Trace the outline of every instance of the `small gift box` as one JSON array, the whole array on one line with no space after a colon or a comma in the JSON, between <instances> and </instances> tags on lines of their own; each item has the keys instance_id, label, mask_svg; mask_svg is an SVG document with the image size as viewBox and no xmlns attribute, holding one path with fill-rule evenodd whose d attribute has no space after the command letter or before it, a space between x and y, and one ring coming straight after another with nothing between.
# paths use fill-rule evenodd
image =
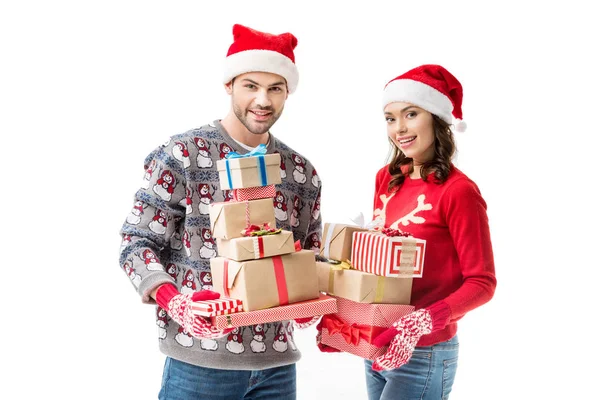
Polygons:
<instances>
[{"instance_id":1,"label":"small gift box","mask_svg":"<svg viewBox=\"0 0 600 400\"><path fill-rule=\"evenodd\" d=\"M205 317L209 317L234 313L243 311L243 305L241 300L223 297L215 300L208 300L192 302L191 307L193 313Z\"/></svg>"},{"instance_id":2,"label":"small gift box","mask_svg":"<svg viewBox=\"0 0 600 400\"><path fill-rule=\"evenodd\" d=\"M289 304L319 297L318 285L314 252L307 250L301 250L293 253L255 260L245 261L236 261L221 257L217 257L210 260L213 283L213 289L222 295L242 300L244 305L244 311L251 311Z\"/></svg>"},{"instance_id":3,"label":"small gift box","mask_svg":"<svg viewBox=\"0 0 600 400\"><path fill-rule=\"evenodd\" d=\"M223 202L210 204L209 209L209 215L211 226L212 235L214 238L231 239L243 236L243 232L248 225L258 225L262 226L266 223L272 227L276 226L275 214L272 199L261 199L241 202Z\"/></svg>"},{"instance_id":4,"label":"small gift box","mask_svg":"<svg viewBox=\"0 0 600 400\"><path fill-rule=\"evenodd\" d=\"M337 312L336 299L322 294L318 299L309 300L283 306L279 306L267 309L247 312L234 313L234 314L212 317L211 321L214 326L219 329L223 329L241 326L246 326L265 323L288 320L323 315Z\"/></svg>"},{"instance_id":5,"label":"small gift box","mask_svg":"<svg viewBox=\"0 0 600 400\"><path fill-rule=\"evenodd\" d=\"M389 229L378 232L357 232L353 233L353 237L351 259L351 264L355 269L382 276L397 276L405 273L405 267L413 267L413 277L422 277L425 253L425 249L426 241L407 236L402 236L402 233L397 234L399 231Z\"/></svg>"},{"instance_id":6,"label":"small gift box","mask_svg":"<svg viewBox=\"0 0 600 400\"><path fill-rule=\"evenodd\" d=\"M360 227L343 224L325 223L323 232L321 249L319 255L328 259L343 261L349 260L351 256L353 233L356 232L368 231L365 229Z\"/></svg>"},{"instance_id":7,"label":"small gift box","mask_svg":"<svg viewBox=\"0 0 600 400\"><path fill-rule=\"evenodd\" d=\"M225 159L217 161L221 190L264 186L277 184L281 183L280 167L280 154L266 154L266 145L260 145L248 153L242 155L235 152L231 152L227 154Z\"/></svg>"},{"instance_id":8,"label":"small gift box","mask_svg":"<svg viewBox=\"0 0 600 400\"><path fill-rule=\"evenodd\" d=\"M266 185L268 186L252 187L246 188L234 189L232 194L235 201L241 201L254 200L268 198L273 199L276 194L275 185Z\"/></svg>"},{"instance_id":9,"label":"small gift box","mask_svg":"<svg viewBox=\"0 0 600 400\"><path fill-rule=\"evenodd\" d=\"M358 303L343 298L335 297L337 301L337 313L322 316L322 332L321 343L349 353L357 355L363 358L372 360L386 353L388 346L376 347L372 343L375 337L382 333L401 317L414 311L414 307L409 305L375 304Z\"/></svg>"},{"instance_id":10,"label":"small gift box","mask_svg":"<svg viewBox=\"0 0 600 400\"><path fill-rule=\"evenodd\" d=\"M353 269L348 263L333 264L326 262L317 262L317 272L319 283L319 290L323 292L357 302L366 303L410 304L412 285L412 267L405 267L405 274L400 277L390 277L380 276Z\"/></svg>"},{"instance_id":11,"label":"small gift box","mask_svg":"<svg viewBox=\"0 0 600 400\"><path fill-rule=\"evenodd\" d=\"M240 261L264 258L284 254L293 253L295 250L293 235L290 231L281 230L279 233L230 239L217 239L217 247L219 256L225 257L236 261Z\"/></svg>"}]
</instances>

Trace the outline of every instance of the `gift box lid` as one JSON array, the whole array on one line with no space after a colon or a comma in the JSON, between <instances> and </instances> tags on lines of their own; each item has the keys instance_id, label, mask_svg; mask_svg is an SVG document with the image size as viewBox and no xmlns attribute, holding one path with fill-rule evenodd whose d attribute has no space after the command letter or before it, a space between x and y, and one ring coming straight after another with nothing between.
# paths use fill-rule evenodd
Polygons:
<instances>
[{"instance_id":1,"label":"gift box lid","mask_svg":"<svg viewBox=\"0 0 600 400\"><path fill-rule=\"evenodd\" d=\"M258 156L253 156L251 157L232 158L227 160L223 159L217 161L217 167L218 171L226 170L226 161L229 161L229 165L230 169L236 169L255 168L257 165L257 160ZM279 166L281 161L280 154L275 153L273 154L268 154L264 155L264 161L266 166L275 165Z\"/></svg>"},{"instance_id":2,"label":"gift box lid","mask_svg":"<svg viewBox=\"0 0 600 400\"><path fill-rule=\"evenodd\" d=\"M408 314L414 310L414 306L410 305L388 304L378 304L360 303L339 297L333 296L337 301L338 315L345 320L351 323L357 323L383 327L390 327L396 321L403 316Z\"/></svg>"}]
</instances>

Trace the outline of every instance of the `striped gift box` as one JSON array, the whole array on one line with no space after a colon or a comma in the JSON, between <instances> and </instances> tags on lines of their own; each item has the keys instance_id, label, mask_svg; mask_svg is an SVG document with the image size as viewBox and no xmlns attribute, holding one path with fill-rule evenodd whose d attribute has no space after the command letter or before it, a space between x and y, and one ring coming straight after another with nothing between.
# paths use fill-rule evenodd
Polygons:
<instances>
[{"instance_id":1,"label":"striped gift box","mask_svg":"<svg viewBox=\"0 0 600 400\"><path fill-rule=\"evenodd\" d=\"M261 199L266 198L274 198L276 194L275 185L267 185L267 186L244 188L234 189L232 194L234 201L245 201Z\"/></svg>"},{"instance_id":2,"label":"striped gift box","mask_svg":"<svg viewBox=\"0 0 600 400\"><path fill-rule=\"evenodd\" d=\"M337 310L336 299L330 296L321 294L319 298L271 308L247 312L234 313L229 315L215 316L211 318L212 324L219 329L224 329L233 327L244 326L302 318L335 313Z\"/></svg>"},{"instance_id":3,"label":"striped gift box","mask_svg":"<svg viewBox=\"0 0 600 400\"><path fill-rule=\"evenodd\" d=\"M243 311L243 304L241 300L224 297L214 300L197 301L192 303L192 312L197 315L205 317L209 317L229 314Z\"/></svg>"},{"instance_id":4,"label":"striped gift box","mask_svg":"<svg viewBox=\"0 0 600 400\"><path fill-rule=\"evenodd\" d=\"M373 339L400 318L414 311L414 307L409 305L385 304L372 304L360 303L334 296L337 301L338 312L331 316L346 324L345 332L359 328L363 330L362 334L358 343L354 344L348 342L348 338L341 332L330 333L327 328L323 328L321 341L322 343L340 350L371 360L383 354L387 351L387 346L379 348L371 344L365 337L369 337ZM325 320L322 325L326 325Z\"/></svg>"},{"instance_id":5,"label":"striped gift box","mask_svg":"<svg viewBox=\"0 0 600 400\"><path fill-rule=\"evenodd\" d=\"M355 269L381 276L400 276L405 275L405 271L412 267L413 271L413 277L422 277L424 261L426 240L417 239L410 237L390 237L378 232L353 232L351 263Z\"/></svg>"}]
</instances>

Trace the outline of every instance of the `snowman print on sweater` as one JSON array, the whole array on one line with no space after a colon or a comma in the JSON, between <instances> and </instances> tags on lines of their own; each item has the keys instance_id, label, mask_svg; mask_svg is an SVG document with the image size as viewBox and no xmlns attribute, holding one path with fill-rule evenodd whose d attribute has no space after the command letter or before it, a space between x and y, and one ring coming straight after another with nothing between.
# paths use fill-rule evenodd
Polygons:
<instances>
[{"instance_id":1,"label":"snowman print on sweater","mask_svg":"<svg viewBox=\"0 0 600 400\"><path fill-rule=\"evenodd\" d=\"M169 244L170 244L171 249L176 250L181 250L183 247L182 239L180 234L178 231L174 231L172 235L171 236Z\"/></svg>"},{"instance_id":2,"label":"snowman print on sweater","mask_svg":"<svg viewBox=\"0 0 600 400\"><path fill-rule=\"evenodd\" d=\"M184 207L186 211L185 212L187 216L193 212L193 189L189 183L187 184L186 185L185 192L186 194L184 198L180 200L178 204L182 207Z\"/></svg>"},{"instance_id":3,"label":"snowman print on sweater","mask_svg":"<svg viewBox=\"0 0 600 400\"><path fill-rule=\"evenodd\" d=\"M157 307L157 311L156 322L158 329L158 336L160 340L165 339L167 335L168 320L168 316L166 312L166 311L159 307Z\"/></svg>"},{"instance_id":4,"label":"snowman print on sweater","mask_svg":"<svg viewBox=\"0 0 600 400\"><path fill-rule=\"evenodd\" d=\"M213 196L216 190L216 189L213 185L212 189L213 189L211 193L211 185L204 183L200 183L198 186L199 201L198 205L198 209L201 215L209 215L209 207L213 200Z\"/></svg>"},{"instance_id":5,"label":"snowman print on sweater","mask_svg":"<svg viewBox=\"0 0 600 400\"><path fill-rule=\"evenodd\" d=\"M297 351L297 348L295 344L293 336L294 328L292 323L291 322L287 324L287 335L290 347L292 351Z\"/></svg>"},{"instance_id":6,"label":"snowman print on sweater","mask_svg":"<svg viewBox=\"0 0 600 400\"><path fill-rule=\"evenodd\" d=\"M283 154L279 153L279 151L275 151L274 153L280 154L280 174L282 181L283 179L284 181L287 176L286 170L285 159Z\"/></svg>"},{"instance_id":7,"label":"snowman print on sweater","mask_svg":"<svg viewBox=\"0 0 600 400\"><path fill-rule=\"evenodd\" d=\"M122 243L121 241L120 251L122 252L131 242L131 235L125 234L122 237Z\"/></svg>"},{"instance_id":8,"label":"snowman print on sweater","mask_svg":"<svg viewBox=\"0 0 600 400\"><path fill-rule=\"evenodd\" d=\"M189 269L188 269L184 275L180 292L183 294L192 294L196 292L197 288L195 280L195 276L193 270Z\"/></svg>"},{"instance_id":9,"label":"snowman print on sweater","mask_svg":"<svg viewBox=\"0 0 600 400\"><path fill-rule=\"evenodd\" d=\"M170 170L165 170L160 173L160 176L156 183L153 187L153 192L157 194L162 200L166 201L170 201L175 188L177 184L175 178L173 174Z\"/></svg>"},{"instance_id":10,"label":"snowman print on sweater","mask_svg":"<svg viewBox=\"0 0 600 400\"><path fill-rule=\"evenodd\" d=\"M182 243L188 258L191 257L191 239L193 235L193 234L186 229L184 229L184 231L182 239Z\"/></svg>"},{"instance_id":11,"label":"snowman print on sweater","mask_svg":"<svg viewBox=\"0 0 600 400\"><path fill-rule=\"evenodd\" d=\"M143 179L142 183L141 188L146 190L150 188L149 187L152 176L153 173L156 168L156 160L152 159L150 163L146 168Z\"/></svg>"},{"instance_id":12,"label":"snowman print on sweater","mask_svg":"<svg viewBox=\"0 0 600 400\"><path fill-rule=\"evenodd\" d=\"M243 333L244 327L236 327L228 334L227 338L226 349L230 352L236 354L240 354L244 352L245 348L243 342Z\"/></svg>"},{"instance_id":13,"label":"snowman print on sweater","mask_svg":"<svg viewBox=\"0 0 600 400\"><path fill-rule=\"evenodd\" d=\"M175 144L172 149L172 154L175 159L183 164L184 170L191 166L187 144L183 141L175 141Z\"/></svg>"},{"instance_id":14,"label":"snowman print on sweater","mask_svg":"<svg viewBox=\"0 0 600 400\"><path fill-rule=\"evenodd\" d=\"M311 217L312 215L313 220L317 220L319 218L320 212L320 206L321 198L320 191L316 199L311 212Z\"/></svg>"},{"instance_id":15,"label":"snowman print on sweater","mask_svg":"<svg viewBox=\"0 0 600 400\"><path fill-rule=\"evenodd\" d=\"M288 347L286 330L282 323L277 323L275 330L273 345L272 346L275 351L282 353L287 351Z\"/></svg>"},{"instance_id":16,"label":"snowman print on sweater","mask_svg":"<svg viewBox=\"0 0 600 400\"><path fill-rule=\"evenodd\" d=\"M221 159L222 159L226 158L227 154L229 154L232 150L230 146L225 143L221 143L219 146L219 155Z\"/></svg>"},{"instance_id":17,"label":"snowman print on sweater","mask_svg":"<svg viewBox=\"0 0 600 400\"><path fill-rule=\"evenodd\" d=\"M149 229L153 232L160 235L165 235L167 228L167 220L168 218L166 212L160 209L157 209L151 221L148 225Z\"/></svg>"},{"instance_id":18,"label":"snowman print on sweater","mask_svg":"<svg viewBox=\"0 0 600 400\"><path fill-rule=\"evenodd\" d=\"M262 353L266 351L266 346L265 341L268 328L266 324L259 324L251 327L253 336L253 338L250 345L252 352L257 353Z\"/></svg>"},{"instance_id":19,"label":"snowman print on sweater","mask_svg":"<svg viewBox=\"0 0 600 400\"><path fill-rule=\"evenodd\" d=\"M311 181L314 187L317 188L318 188L320 183L320 179L318 175L317 174L316 169L313 169L312 173L312 177Z\"/></svg>"},{"instance_id":20,"label":"snowman print on sweater","mask_svg":"<svg viewBox=\"0 0 600 400\"><path fill-rule=\"evenodd\" d=\"M177 281L178 271L176 264L172 263L168 263L166 269L166 271L171 277L174 281Z\"/></svg>"},{"instance_id":21,"label":"snowman print on sweater","mask_svg":"<svg viewBox=\"0 0 600 400\"><path fill-rule=\"evenodd\" d=\"M175 339L177 343L183 347L184 347L188 348L193 346L194 342L192 336L187 332L188 331L181 326L178 328L178 332L175 336Z\"/></svg>"},{"instance_id":22,"label":"snowman print on sweater","mask_svg":"<svg viewBox=\"0 0 600 400\"><path fill-rule=\"evenodd\" d=\"M143 202L139 200L135 202L133 207L130 213L127 217L126 220L127 223L133 225L138 225L141 221L141 216L143 215L144 211L148 206L148 205Z\"/></svg>"},{"instance_id":23,"label":"snowman print on sweater","mask_svg":"<svg viewBox=\"0 0 600 400\"><path fill-rule=\"evenodd\" d=\"M133 267L133 260L134 259L130 258L123 264L123 269L130 279L133 285L138 289L141 282L141 275L137 274Z\"/></svg>"},{"instance_id":24,"label":"snowman print on sweater","mask_svg":"<svg viewBox=\"0 0 600 400\"><path fill-rule=\"evenodd\" d=\"M198 168L209 168L213 166L213 160L212 160L208 142L201 138L195 136L194 142L198 150L198 152L196 160Z\"/></svg>"},{"instance_id":25,"label":"snowman print on sweater","mask_svg":"<svg viewBox=\"0 0 600 400\"><path fill-rule=\"evenodd\" d=\"M216 244L211 232L209 228L202 228L201 232L199 232L202 240L203 244L199 251L200 258L206 259L210 259L216 257L217 253L216 252Z\"/></svg>"},{"instance_id":26,"label":"snowman print on sweater","mask_svg":"<svg viewBox=\"0 0 600 400\"><path fill-rule=\"evenodd\" d=\"M274 200L274 208L275 216L278 221L286 221L288 218L286 202L286 198L281 191L277 191Z\"/></svg>"},{"instance_id":27,"label":"snowman print on sweater","mask_svg":"<svg viewBox=\"0 0 600 400\"><path fill-rule=\"evenodd\" d=\"M155 253L151 250L149 249L145 249L140 256L140 257L144 262L147 270L152 271L162 271L163 269L162 265L159 260Z\"/></svg>"},{"instance_id":28,"label":"snowman print on sweater","mask_svg":"<svg viewBox=\"0 0 600 400\"><path fill-rule=\"evenodd\" d=\"M295 195L294 197L293 204L293 208L290 217L290 223L291 227L296 228L299 226L300 222L300 213L303 208L305 204L304 203L299 197Z\"/></svg>"},{"instance_id":29,"label":"snowman print on sweater","mask_svg":"<svg viewBox=\"0 0 600 400\"><path fill-rule=\"evenodd\" d=\"M201 289L204 290L211 290L213 289L212 278L211 272L205 271L201 272L200 273L200 279Z\"/></svg>"},{"instance_id":30,"label":"snowman print on sweater","mask_svg":"<svg viewBox=\"0 0 600 400\"><path fill-rule=\"evenodd\" d=\"M293 177L296 182L300 184L304 184L307 180L305 172L305 161L303 158L296 154L292 154L292 161L294 165Z\"/></svg>"}]
</instances>

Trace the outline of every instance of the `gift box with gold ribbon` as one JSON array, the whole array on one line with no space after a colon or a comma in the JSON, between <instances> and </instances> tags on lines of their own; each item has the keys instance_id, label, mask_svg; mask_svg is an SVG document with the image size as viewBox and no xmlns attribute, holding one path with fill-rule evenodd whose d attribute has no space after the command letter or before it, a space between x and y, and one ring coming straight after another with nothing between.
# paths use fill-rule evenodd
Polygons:
<instances>
[{"instance_id":1,"label":"gift box with gold ribbon","mask_svg":"<svg viewBox=\"0 0 600 400\"><path fill-rule=\"evenodd\" d=\"M217 257L210 260L214 290L225 296L242 300L245 311L250 311L268 308L318 298L319 294L314 252L307 250L301 250L288 254L248 261L236 261L221 257Z\"/></svg>"},{"instance_id":2,"label":"gift box with gold ribbon","mask_svg":"<svg viewBox=\"0 0 600 400\"><path fill-rule=\"evenodd\" d=\"M321 343L366 359L372 360L386 352L388 346L377 347L372 344L373 339L388 328L401 317L414 311L414 307L409 305L381 304L370 304L360 303L339 297L333 296L337 301L337 313L322 316L322 330Z\"/></svg>"},{"instance_id":3,"label":"gift box with gold ribbon","mask_svg":"<svg viewBox=\"0 0 600 400\"><path fill-rule=\"evenodd\" d=\"M404 273L400 274L396 277L390 277L380 276L353 269L348 262L342 262L334 264L327 262L317 262L317 273L320 291L328 294L333 295L361 303L378 303L401 304L410 304L412 284L412 275L413 271L412 267L404 267Z\"/></svg>"}]
</instances>

